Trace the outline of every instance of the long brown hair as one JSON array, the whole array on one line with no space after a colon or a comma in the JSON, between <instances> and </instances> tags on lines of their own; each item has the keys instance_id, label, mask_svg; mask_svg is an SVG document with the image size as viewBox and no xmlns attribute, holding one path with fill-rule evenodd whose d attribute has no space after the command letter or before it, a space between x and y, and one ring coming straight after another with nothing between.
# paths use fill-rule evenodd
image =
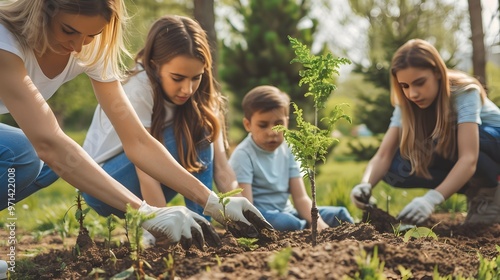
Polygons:
<instances>
[{"instance_id":1,"label":"long brown hair","mask_svg":"<svg viewBox=\"0 0 500 280\"><path fill-rule=\"evenodd\" d=\"M412 169L411 173L427 178L431 178L428 168L432 161L433 152L447 159L454 160L457 156L457 125L456 112L451 100L451 93L474 84L480 87L482 99L486 94L478 80L462 72L448 69L438 51L429 43L420 39L412 39L399 48L394 55L391 64L391 102L400 106L402 114L402 131L400 145L401 155L411 162ZM437 97L433 104L427 108L421 109L415 104L406 98L396 76L397 72L410 67L432 70L440 79Z\"/></svg>"},{"instance_id":2,"label":"long brown hair","mask_svg":"<svg viewBox=\"0 0 500 280\"><path fill-rule=\"evenodd\" d=\"M135 59L136 63L140 63L148 75L154 94L154 100L151 129L151 134L157 139L162 141L165 124L166 109L163 89L159 81L158 66L170 61L180 55L192 57L198 59L204 63L204 71L198 89L186 103L176 107L174 118L174 132L181 165L189 171L194 172L200 171L203 167L198 160L198 154L196 148L208 142L214 142L219 135L223 121L222 104L223 99L216 87L216 83L212 74L212 59L206 33L197 22L187 17L179 16L164 16L157 20L150 29L144 48L140 50ZM131 75L137 74L140 69L136 69Z\"/></svg>"}]
</instances>

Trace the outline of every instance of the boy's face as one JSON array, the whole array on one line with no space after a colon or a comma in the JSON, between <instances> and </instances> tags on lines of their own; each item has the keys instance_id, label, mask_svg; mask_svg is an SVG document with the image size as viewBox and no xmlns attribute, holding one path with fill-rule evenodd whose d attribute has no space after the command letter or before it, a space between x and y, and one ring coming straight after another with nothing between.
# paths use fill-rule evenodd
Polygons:
<instances>
[{"instance_id":1,"label":"boy's face","mask_svg":"<svg viewBox=\"0 0 500 280\"><path fill-rule=\"evenodd\" d=\"M243 123L245 128L247 132L250 132L255 143L262 149L268 151L274 151L277 147L281 145L284 139L282 132L275 132L272 128L277 125L283 125L286 127L288 124L288 117L285 113L285 110L282 108L278 108L270 111L264 112L261 111L253 113L253 114L250 120L244 118Z\"/></svg>"}]
</instances>

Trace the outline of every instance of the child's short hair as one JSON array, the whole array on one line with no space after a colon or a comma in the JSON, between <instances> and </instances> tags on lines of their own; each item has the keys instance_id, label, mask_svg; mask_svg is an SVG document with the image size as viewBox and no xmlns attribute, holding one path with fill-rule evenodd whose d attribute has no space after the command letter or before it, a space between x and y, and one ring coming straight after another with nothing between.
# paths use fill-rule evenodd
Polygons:
<instances>
[{"instance_id":1,"label":"child's short hair","mask_svg":"<svg viewBox=\"0 0 500 280\"><path fill-rule=\"evenodd\" d=\"M259 86L254 88L247 93L243 99L242 104L244 115L246 119L250 120L253 114L257 112L267 112L276 109L282 108L285 110L285 114L288 116L289 112L290 102L290 98L287 93L283 92L276 87L267 85Z\"/></svg>"}]
</instances>

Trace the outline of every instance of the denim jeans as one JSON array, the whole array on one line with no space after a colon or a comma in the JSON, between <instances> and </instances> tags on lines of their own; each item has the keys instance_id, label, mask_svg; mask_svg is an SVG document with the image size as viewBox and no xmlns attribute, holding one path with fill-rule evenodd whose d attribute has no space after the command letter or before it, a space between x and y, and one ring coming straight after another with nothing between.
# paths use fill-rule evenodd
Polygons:
<instances>
[{"instance_id":1,"label":"denim jeans","mask_svg":"<svg viewBox=\"0 0 500 280\"><path fill-rule=\"evenodd\" d=\"M264 217L276 230L283 231L288 231L301 230L308 226L307 222L299 217L297 211L295 210L291 212L282 212L278 210L269 210L265 211L260 211ZM347 208L339 206L320 206L318 208L319 214L325 222L327 224L331 227L334 227L340 225L340 222L345 222L354 223L353 219L347 209Z\"/></svg>"},{"instance_id":2,"label":"denim jeans","mask_svg":"<svg viewBox=\"0 0 500 280\"><path fill-rule=\"evenodd\" d=\"M433 179L428 179L414 175L410 175L411 167L410 162L402 157L399 150L394 157L388 172L384 177L384 181L390 185L395 187L406 188L423 188L434 189L443 181L454 166L455 162L443 158L436 154L433 155L433 162L429 167L429 171ZM482 186L474 186L467 184L460 189L459 193L464 193L467 187L478 187L491 188L497 186L497 176L500 175L500 127L479 126L480 149L475 173L472 178L477 182L481 182Z\"/></svg>"},{"instance_id":3,"label":"denim jeans","mask_svg":"<svg viewBox=\"0 0 500 280\"><path fill-rule=\"evenodd\" d=\"M8 198L15 198L9 202L17 203L35 192L50 185L58 179L58 175L53 172L48 166L41 161L32 145L21 129L0 123L0 211L8 207Z\"/></svg>"},{"instance_id":4,"label":"denim jeans","mask_svg":"<svg viewBox=\"0 0 500 280\"><path fill-rule=\"evenodd\" d=\"M104 170L128 189L137 196L142 199L139 180L134 165L127 157L124 152L122 152L107 161L102 165ZM198 156L200 161L204 167L202 171L192 174L204 184L207 188L212 189L213 177L213 143L198 150ZM123 212L106 204L99 200L85 193L84 192L83 196L87 204L95 210L99 215L106 216L113 214L119 217L124 217ZM179 156L177 150L177 146L173 132L173 127L169 126L165 130L163 134L165 146L174 158L179 162ZM185 205L191 210L203 216L203 207L190 200L185 198ZM167 202L171 201L178 193L162 183L162 190ZM172 172L171 176L179 176ZM206 215L205 218L210 219ZM167 169L165 172L169 172Z\"/></svg>"}]
</instances>

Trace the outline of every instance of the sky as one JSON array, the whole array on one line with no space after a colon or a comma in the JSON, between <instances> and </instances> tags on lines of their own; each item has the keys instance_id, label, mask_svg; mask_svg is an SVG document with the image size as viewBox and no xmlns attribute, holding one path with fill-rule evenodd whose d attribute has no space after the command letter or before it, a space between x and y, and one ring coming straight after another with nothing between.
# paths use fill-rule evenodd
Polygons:
<instances>
[{"instance_id":1,"label":"sky","mask_svg":"<svg viewBox=\"0 0 500 280\"><path fill-rule=\"evenodd\" d=\"M312 13L320 20L320 24L316 40L312 47L312 51L316 52L322 47L323 43L328 42L330 49L337 55L348 58L356 62L361 62L366 54L367 43L366 40L366 30L368 27L368 22L361 18L358 20L352 21L347 20L340 25L339 21L347 17L353 18L350 14L350 7L347 0L329 0L332 9L326 8L319 4L312 5ZM482 4L483 14L483 29L485 33L485 46L488 52L500 54L500 28L498 12L498 0L480 0ZM239 15L233 14L231 10L223 7L219 7L215 10L219 18L233 18L232 23L243 28L238 21ZM461 51L470 54L471 50L471 43L468 38L471 34L464 34L461 46ZM222 39L227 40L231 40L235 38L226 38L221 34L226 34L224 25L219 22L216 26ZM445 0L455 3L464 9L468 7L468 0ZM306 29L309 23L306 21L300 24ZM351 71L347 67L346 71Z\"/></svg>"},{"instance_id":2,"label":"sky","mask_svg":"<svg viewBox=\"0 0 500 280\"><path fill-rule=\"evenodd\" d=\"M345 57L357 62L361 62L366 54L367 43L365 34L368 27L368 22L361 18L350 23L339 25L339 20L345 17L349 17L350 8L347 0L331 0L330 6L335 8L330 11L322 6L317 5L313 7L313 14L317 15L321 19L320 28L316 41L312 48L313 51L317 51L322 46L324 42L329 42L329 46L335 54ZM498 0L480 0L482 4L483 16L483 30L485 34L485 46L488 52L500 54L500 32L498 10ZM464 34L460 51L470 54L472 47L469 38L470 34ZM447 0L452 1L464 9L468 8L468 0ZM464 61L464 68L472 62ZM349 67L344 67L345 72L350 71Z\"/></svg>"}]
</instances>

